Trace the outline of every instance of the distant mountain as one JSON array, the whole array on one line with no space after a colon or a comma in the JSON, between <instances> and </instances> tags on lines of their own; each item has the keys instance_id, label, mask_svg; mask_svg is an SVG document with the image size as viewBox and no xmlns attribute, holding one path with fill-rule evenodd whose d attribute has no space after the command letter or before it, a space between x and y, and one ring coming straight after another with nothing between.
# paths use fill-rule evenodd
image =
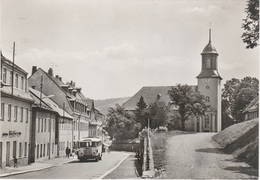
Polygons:
<instances>
[{"instance_id":1,"label":"distant mountain","mask_svg":"<svg viewBox=\"0 0 260 180\"><path fill-rule=\"evenodd\" d=\"M129 99L131 98L129 97L125 97L121 98L113 98L101 100L94 100L95 106L95 108L99 110L102 114L107 115L108 111L109 108L111 107L115 107L115 104L119 104L120 106L124 103Z\"/></svg>"}]
</instances>

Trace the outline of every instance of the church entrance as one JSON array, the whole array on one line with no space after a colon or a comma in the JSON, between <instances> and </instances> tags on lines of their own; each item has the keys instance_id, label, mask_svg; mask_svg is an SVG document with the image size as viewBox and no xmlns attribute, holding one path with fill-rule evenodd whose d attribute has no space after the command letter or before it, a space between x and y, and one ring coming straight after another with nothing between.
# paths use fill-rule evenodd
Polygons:
<instances>
[{"instance_id":1,"label":"church entrance","mask_svg":"<svg viewBox=\"0 0 260 180\"><path fill-rule=\"evenodd\" d=\"M210 122L209 117L207 114L205 117L204 128L204 132L210 132Z\"/></svg>"}]
</instances>

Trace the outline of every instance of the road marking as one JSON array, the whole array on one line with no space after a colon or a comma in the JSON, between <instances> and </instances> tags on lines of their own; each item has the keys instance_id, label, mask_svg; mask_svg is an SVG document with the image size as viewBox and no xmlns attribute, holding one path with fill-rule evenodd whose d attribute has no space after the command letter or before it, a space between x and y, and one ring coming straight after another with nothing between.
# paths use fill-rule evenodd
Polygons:
<instances>
[{"instance_id":1,"label":"road marking","mask_svg":"<svg viewBox=\"0 0 260 180\"><path fill-rule=\"evenodd\" d=\"M124 161L130 156L130 154L126 154L128 155L120 161L116 166L109 170L105 173L96 179L102 179L113 171Z\"/></svg>"}]
</instances>

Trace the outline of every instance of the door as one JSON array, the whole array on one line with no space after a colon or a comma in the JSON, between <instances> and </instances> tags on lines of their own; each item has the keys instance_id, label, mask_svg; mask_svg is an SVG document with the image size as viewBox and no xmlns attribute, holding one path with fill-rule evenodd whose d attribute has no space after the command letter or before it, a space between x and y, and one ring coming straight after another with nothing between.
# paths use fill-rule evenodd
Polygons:
<instances>
[{"instance_id":1,"label":"door","mask_svg":"<svg viewBox=\"0 0 260 180\"><path fill-rule=\"evenodd\" d=\"M205 117L205 122L204 126L205 124L204 128L204 132L209 132L210 128L209 130L210 126L210 122L209 117L207 114Z\"/></svg>"},{"instance_id":2,"label":"door","mask_svg":"<svg viewBox=\"0 0 260 180\"><path fill-rule=\"evenodd\" d=\"M9 141L7 142L6 143L6 166L10 166L10 141Z\"/></svg>"},{"instance_id":3,"label":"door","mask_svg":"<svg viewBox=\"0 0 260 180\"><path fill-rule=\"evenodd\" d=\"M3 142L0 142L0 167L3 168L2 165L2 161L3 153L2 146L3 148L2 143Z\"/></svg>"}]
</instances>

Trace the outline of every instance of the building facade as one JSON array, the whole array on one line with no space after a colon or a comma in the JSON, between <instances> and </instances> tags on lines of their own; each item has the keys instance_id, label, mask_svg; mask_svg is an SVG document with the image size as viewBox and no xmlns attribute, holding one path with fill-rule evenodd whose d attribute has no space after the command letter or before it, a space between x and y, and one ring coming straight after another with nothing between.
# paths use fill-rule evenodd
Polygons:
<instances>
[{"instance_id":1,"label":"building facade","mask_svg":"<svg viewBox=\"0 0 260 180\"><path fill-rule=\"evenodd\" d=\"M0 164L1 168L8 166L13 166L14 157L18 158L18 165L23 165L28 164L28 160L30 145L31 147L30 140L31 112L33 101L28 91L27 78L27 73L23 69L16 65L13 66L13 63L1 54L1 109L0 132Z\"/></svg>"}]
</instances>

